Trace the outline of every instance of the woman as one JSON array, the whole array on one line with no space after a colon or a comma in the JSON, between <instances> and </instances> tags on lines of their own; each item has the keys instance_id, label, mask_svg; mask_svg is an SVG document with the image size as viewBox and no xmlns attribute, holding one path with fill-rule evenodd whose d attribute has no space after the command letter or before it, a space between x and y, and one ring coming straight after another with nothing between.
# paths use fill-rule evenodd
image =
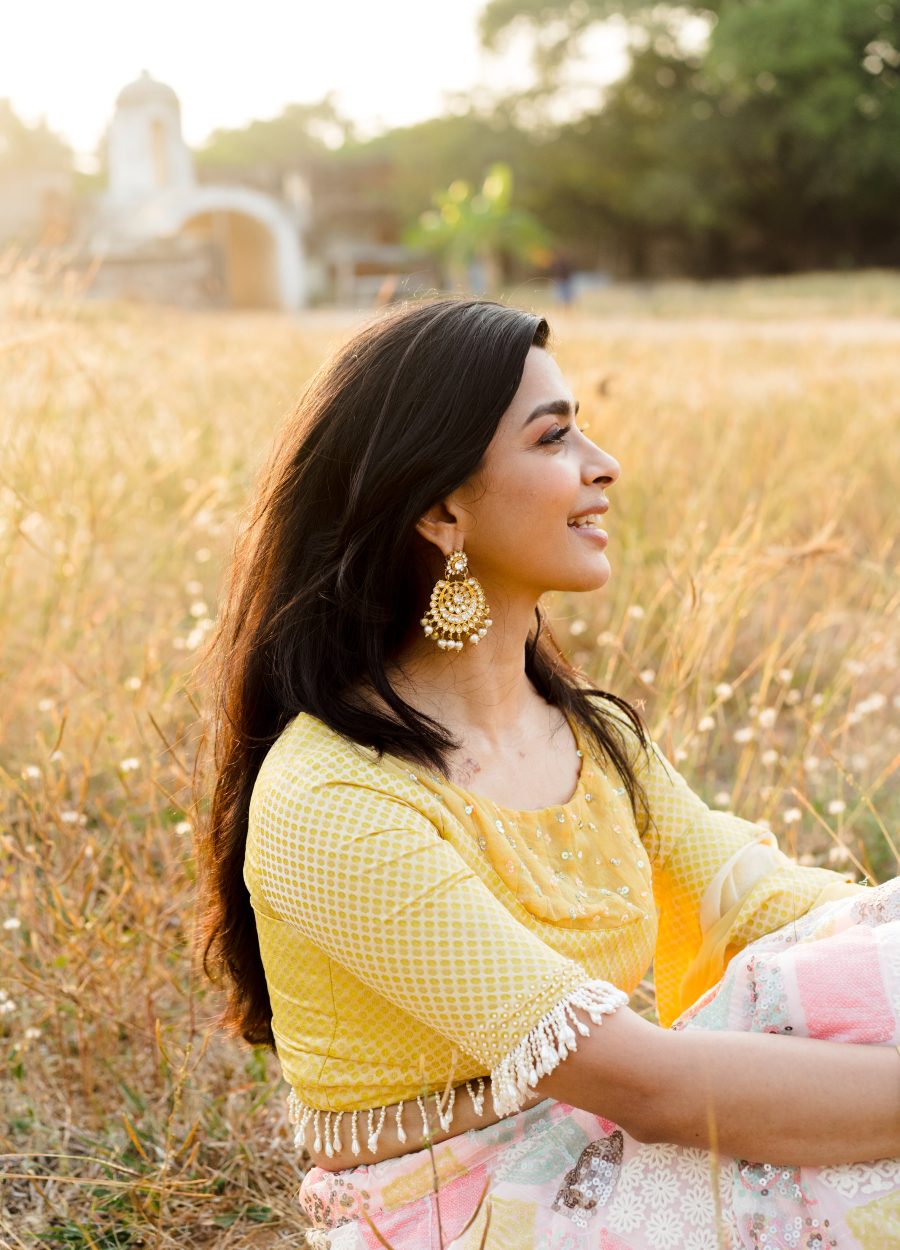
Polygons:
<instances>
[{"instance_id":1,"label":"woman","mask_svg":"<svg viewBox=\"0 0 900 1250\"><path fill-rule=\"evenodd\" d=\"M216 649L217 775L202 858L206 892L205 951L230 977L227 1026L250 1042L274 1047L288 1083L298 1142L313 1158L299 1195L321 1245L423 1247L566 1247L863 1246L871 1220L900 1219L896 1209L856 1210L900 1191L900 1060L897 1053L897 891L868 891L824 869L795 865L760 826L705 806L646 735L639 716L622 698L592 688L557 649L539 603L546 590L597 591L611 576L601 521L621 466L575 425L578 406L549 350L546 320L490 300L447 298L394 308L355 334L311 380L267 468L236 554ZM819 957L774 998L757 990L786 950L761 949L759 968L731 957L765 939L832 951L848 934L869 936L852 949L865 995L823 1015L815 989ZM857 1201L833 1186L818 1198L791 1169L839 1170L862 1167L869 1190ZM653 961L660 1028L626 1005ZM877 997L878 1009L860 1038L845 1036Z\"/></svg>"}]
</instances>

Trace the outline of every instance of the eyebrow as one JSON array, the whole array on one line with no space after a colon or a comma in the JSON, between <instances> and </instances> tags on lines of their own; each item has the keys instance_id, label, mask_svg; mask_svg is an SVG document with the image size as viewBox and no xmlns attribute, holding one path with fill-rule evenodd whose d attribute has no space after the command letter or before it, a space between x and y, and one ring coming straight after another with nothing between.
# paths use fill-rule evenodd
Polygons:
<instances>
[{"instance_id":1,"label":"eyebrow","mask_svg":"<svg viewBox=\"0 0 900 1250\"><path fill-rule=\"evenodd\" d=\"M540 404L532 411L523 424L523 429L539 416L549 414L564 416L573 416L579 414L580 402L576 400L573 411L568 401L564 399L558 399Z\"/></svg>"}]
</instances>

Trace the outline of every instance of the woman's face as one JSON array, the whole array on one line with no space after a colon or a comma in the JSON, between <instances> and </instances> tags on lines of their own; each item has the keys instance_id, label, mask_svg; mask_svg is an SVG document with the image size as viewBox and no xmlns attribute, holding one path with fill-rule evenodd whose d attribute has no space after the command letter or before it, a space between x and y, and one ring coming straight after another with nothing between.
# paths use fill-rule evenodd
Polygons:
<instances>
[{"instance_id":1,"label":"woman's face","mask_svg":"<svg viewBox=\"0 0 900 1250\"><path fill-rule=\"evenodd\" d=\"M606 487L620 477L619 461L600 448L577 427L575 400L554 358L545 350L533 346L527 355L523 376L513 401L502 418L478 473L446 501L458 518L457 524L472 574L485 583L512 596L538 597L547 590L584 591L604 586L610 575L606 536L599 516L590 528L576 528L571 524L576 514L606 511ZM556 403L557 412L539 411L547 405Z\"/></svg>"}]
</instances>

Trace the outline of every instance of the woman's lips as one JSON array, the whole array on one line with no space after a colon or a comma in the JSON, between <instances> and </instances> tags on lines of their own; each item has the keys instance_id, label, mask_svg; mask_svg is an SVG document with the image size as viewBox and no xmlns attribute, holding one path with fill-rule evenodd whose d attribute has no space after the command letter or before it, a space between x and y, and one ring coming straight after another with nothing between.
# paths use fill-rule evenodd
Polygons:
<instances>
[{"instance_id":1,"label":"woman's lips","mask_svg":"<svg viewBox=\"0 0 900 1250\"><path fill-rule=\"evenodd\" d=\"M605 546L610 538L605 530L592 526L573 526L568 527L576 533L598 542Z\"/></svg>"}]
</instances>

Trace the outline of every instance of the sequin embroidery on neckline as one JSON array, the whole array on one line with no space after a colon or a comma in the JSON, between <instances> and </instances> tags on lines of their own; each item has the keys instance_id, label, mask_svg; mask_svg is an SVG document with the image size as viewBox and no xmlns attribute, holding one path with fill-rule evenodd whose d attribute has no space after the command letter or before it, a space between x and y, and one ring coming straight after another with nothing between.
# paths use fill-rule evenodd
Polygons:
<instances>
[{"instance_id":1,"label":"sequin embroidery on neckline","mask_svg":"<svg viewBox=\"0 0 900 1250\"><path fill-rule=\"evenodd\" d=\"M489 806L512 821L525 819L556 818L574 808L584 796L585 786L589 778L588 758L577 721L563 711L576 743L576 750L581 765L573 793L567 801L535 809L516 809L505 807L489 797L470 791L420 768L415 772L411 771L407 762L385 753L382 761L390 761L391 767L397 767L411 779L428 780L439 786L451 789L465 799L467 814L471 814L470 808Z\"/></svg>"}]
</instances>

